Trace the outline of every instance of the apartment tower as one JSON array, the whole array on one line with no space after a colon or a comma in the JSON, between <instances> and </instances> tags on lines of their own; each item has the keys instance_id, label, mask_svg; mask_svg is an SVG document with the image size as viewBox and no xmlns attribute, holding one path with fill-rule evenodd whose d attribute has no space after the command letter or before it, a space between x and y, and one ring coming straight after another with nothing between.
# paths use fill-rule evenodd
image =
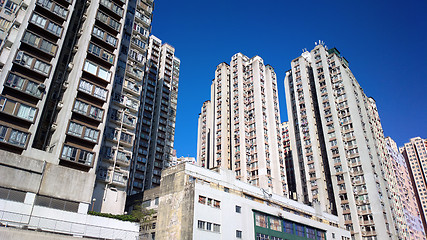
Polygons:
<instances>
[{"instance_id":1,"label":"apartment tower","mask_svg":"<svg viewBox=\"0 0 427 240\"><path fill-rule=\"evenodd\" d=\"M111 91L110 105L108 111L105 115L106 121L106 126L98 159L97 178L93 198L96 199L93 210L101 212L105 212L119 214L123 213L125 204L129 175L137 133L137 126L140 108L140 100L145 94L145 87L144 82L147 60L146 56L149 48L148 45L151 28L151 24L153 7L153 2L145 0L128 1L128 11L126 11L126 22L121 39L120 52L115 70L114 81Z\"/></svg>"},{"instance_id":2,"label":"apartment tower","mask_svg":"<svg viewBox=\"0 0 427 240\"><path fill-rule=\"evenodd\" d=\"M250 58L238 52L232 57L230 65L226 63L222 63L217 66L214 79L211 86L211 103L205 103L200 116L201 120L199 124L198 149L202 149L204 144L208 148L204 151L200 150L198 157L200 165L206 168L222 168L234 171L237 179L264 188L266 192L272 192L282 195L287 195L287 189L282 146L280 132L280 119L276 75L272 67L264 64L263 59L258 56ZM207 156L212 151L212 158ZM212 113L204 113L204 110L209 111ZM206 122L202 121L206 116ZM209 146L212 141L212 148Z\"/></svg>"},{"instance_id":3,"label":"apartment tower","mask_svg":"<svg viewBox=\"0 0 427 240\"><path fill-rule=\"evenodd\" d=\"M377 138L371 118L371 100L367 97L351 72L347 61L336 48L328 49L322 44L318 44L311 52L306 51L299 57L291 62L292 69L286 73L285 82L286 97L290 130L290 139L296 177L295 181L298 200L310 204L317 205L323 211L338 215L340 219L340 224L350 231L354 239L388 239L397 237L394 225L390 204L387 193L387 184L382 174L384 161L381 157L381 151L376 144Z\"/></svg>"},{"instance_id":4,"label":"apartment tower","mask_svg":"<svg viewBox=\"0 0 427 240\"><path fill-rule=\"evenodd\" d=\"M404 144L404 146L399 149L403 155L409 168L409 172L411 180L414 189L415 194L418 204L419 210L424 227L427 232L427 225L426 221L427 217L427 168L427 139L423 139L419 137L410 138L410 142Z\"/></svg>"},{"instance_id":5,"label":"apartment tower","mask_svg":"<svg viewBox=\"0 0 427 240\"><path fill-rule=\"evenodd\" d=\"M199 115L198 122L197 157L197 161L201 167L209 166L213 160L213 142L211 138L211 134L213 134L213 114L211 101L204 101L201 111Z\"/></svg>"},{"instance_id":6,"label":"apartment tower","mask_svg":"<svg viewBox=\"0 0 427 240\"><path fill-rule=\"evenodd\" d=\"M122 79L116 76L115 70L124 65L118 61L120 46L125 34L124 27L127 17L126 10L136 4L136 1L112 0L61 0L9 1L0 4L2 25L0 52L0 144L3 168L9 167L4 174L26 174L24 169L30 168L30 172L38 176L41 184L39 188L31 188L38 180L22 177L22 182L11 183L4 179L0 181L1 187L22 191L33 196L34 204L45 204L54 200L73 207L73 211L86 212L93 201L92 195L98 164L109 170L102 176L108 184L117 186L114 197L108 192L102 197L97 197L97 203L110 202L109 198L121 200L128 163L115 161L127 154L132 145L132 141L128 142L127 128L132 133L132 129L123 121L112 123L108 121L114 108L121 113L122 117L134 121L133 117L138 109L114 103L116 94L128 92L117 83ZM115 160L104 159L103 147L110 148ZM118 203L114 208L96 209L121 214L121 207ZM152 0L145 3L150 13L146 16L151 19ZM112 144L107 144L106 138L115 136ZM22 160L13 162L8 161L18 156ZM117 131L112 135L110 129L114 125ZM45 185L46 180L54 185Z\"/></svg>"},{"instance_id":7,"label":"apartment tower","mask_svg":"<svg viewBox=\"0 0 427 240\"><path fill-rule=\"evenodd\" d=\"M386 149L388 153L387 161L392 165L392 170L390 174L395 176L396 180L396 184L391 187L392 194L392 206L395 208L394 212L399 213L394 215L394 221L396 222L399 239L426 239L425 231L421 217L415 191L414 190L409 172L408 166L402 154L400 153L396 143L390 137L386 137ZM396 209L400 207L402 209Z\"/></svg>"},{"instance_id":8,"label":"apartment tower","mask_svg":"<svg viewBox=\"0 0 427 240\"><path fill-rule=\"evenodd\" d=\"M289 122L283 122L281 125L281 129L283 148L286 175L287 179L288 189L288 194L289 198L296 200L297 198L297 194L295 176L295 171L294 164L292 158L292 151L290 142L289 129Z\"/></svg>"},{"instance_id":9,"label":"apartment tower","mask_svg":"<svg viewBox=\"0 0 427 240\"><path fill-rule=\"evenodd\" d=\"M143 92L140 103L137 127L136 141L134 145L130 176L127 193L134 194L160 185L161 170L168 166L172 159L176 116L179 79L180 61L174 54L176 50L170 45L163 42L155 36L150 36L148 45L147 60L147 65L143 83Z\"/></svg>"}]
</instances>

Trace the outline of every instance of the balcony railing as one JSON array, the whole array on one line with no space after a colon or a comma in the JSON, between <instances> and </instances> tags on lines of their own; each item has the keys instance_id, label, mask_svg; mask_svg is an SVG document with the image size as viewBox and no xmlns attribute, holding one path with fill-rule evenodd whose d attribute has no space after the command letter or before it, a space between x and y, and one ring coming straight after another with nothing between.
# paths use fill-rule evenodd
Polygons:
<instances>
[{"instance_id":1,"label":"balcony railing","mask_svg":"<svg viewBox=\"0 0 427 240\"><path fill-rule=\"evenodd\" d=\"M107 99L108 91L105 89L101 87L95 85L89 82L82 79L80 81L79 87L79 91L84 92L92 96L105 101Z\"/></svg>"},{"instance_id":2,"label":"balcony railing","mask_svg":"<svg viewBox=\"0 0 427 240\"><path fill-rule=\"evenodd\" d=\"M49 76L50 71L51 69L51 65L27 53L19 50L14 60L15 63L41 74L45 76L45 77Z\"/></svg>"},{"instance_id":3,"label":"balcony railing","mask_svg":"<svg viewBox=\"0 0 427 240\"><path fill-rule=\"evenodd\" d=\"M54 2L50 0L37 0L36 4L44 8L50 12L54 13L56 15L65 20L67 18L68 14L68 10L55 2Z\"/></svg>"},{"instance_id":4,"label":"balcony railing","mask_svg":"<svg viewBox=\"0 0 427 240\"><path fill-rule=\"evenodd\" d=\"M95 106L89 104L85 102L78 100L76 100L74 105L73 112L75 112L83 115L98 121L102 121L104 112L104 110Z\"/></svg>"},{"instance_id":5,"label":"balcony railing","mask_svg":"<svg viewBox=\"0 0 427 240\"><path fill-rule=\"evenodd\" d=\"M11 99L1 96L0 99L0 112L2 112L8 115L16 117L20 119L22 119L29 122L34 122L37 112L37 108L33 107Z\"/></svg>"}]
</instances>

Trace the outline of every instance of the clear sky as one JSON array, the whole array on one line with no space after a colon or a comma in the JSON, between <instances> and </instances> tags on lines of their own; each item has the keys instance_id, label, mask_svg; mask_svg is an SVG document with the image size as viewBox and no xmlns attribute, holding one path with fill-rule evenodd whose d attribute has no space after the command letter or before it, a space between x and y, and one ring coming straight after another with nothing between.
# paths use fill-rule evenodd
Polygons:
<instances>
[{"instance_id":1,"label":"clear sky","mask_svg":"<svg viewBox=\"0 0 427 240\"><path fill-rule=\"evenodd\" d=\"M336 47L349 62L350 68L367 95L372 97L376 100L383 126L385 135L393 138L399 146L417 136L427 138L427 0L387 1L314 1L252 0L238 1L234 0L196 1L155 0L152 33L164 41L175 47L177 57L181 58L181 65L175 140L175 147L178 156L196 156L197 140L197 120L203 102L210 99L210 86L217 65L222 62L229 63L232 55L240 51L249 57L257 55L263 58L265 63L273 66L278 77L281 121L287 121L287 115L283 81L286 70L290 69L290 61L301 55L303 49L313 50L315 41L323 40L329 48Z\"/></svg>"}]
</instances>

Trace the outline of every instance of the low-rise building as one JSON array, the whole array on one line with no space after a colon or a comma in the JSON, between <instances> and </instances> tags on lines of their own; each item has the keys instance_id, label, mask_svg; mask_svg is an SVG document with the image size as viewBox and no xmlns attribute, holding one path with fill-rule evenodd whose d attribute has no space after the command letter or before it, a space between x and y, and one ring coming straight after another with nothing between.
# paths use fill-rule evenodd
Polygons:
<instances>
[{"instance_id":1,"label":"low-rise building","mask_svg":"<svg viewBox=\"0 0 427 240\"><path fill-rule=\"evenodd\" d=\"M219 239L346 239L350 239L350 232L338 227L339 217L320 211L320 207L311 207L290 199L274 194L267 190L243 182L235 178L233 171L220 168L215 170L211 170L187 163L183 163L167 169L162 172L161 185L157 188L144 192L141 204L146 209L153 209L156 213L149 218L145 227L142 223L142 239Z\"/></svg>"}]
</instances>

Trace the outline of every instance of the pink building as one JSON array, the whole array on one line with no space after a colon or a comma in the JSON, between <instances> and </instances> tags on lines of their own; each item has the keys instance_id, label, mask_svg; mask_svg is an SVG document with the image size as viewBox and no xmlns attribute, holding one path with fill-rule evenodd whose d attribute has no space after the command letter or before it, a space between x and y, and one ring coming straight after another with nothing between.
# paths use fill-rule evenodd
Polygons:
<instances>
[{"instance_id":1,"label":"pink building","mask_svg":"<svg viewBox=\"0 0 427 240\"><path fill-rule=\"evenodd\" d=\"M396 193L395 200L400 202L399 206L402 206L402 210L398 212L403 215L399 217L404 222L397 222L397 224L405 225L407 226L399 228L405 232L400 234L404 239L425 239L425 233L419 210L418 205L407 164L406 165L405 159L398 149L396 144L392 138L388 137L386 139L386 150L388 154L388 162L391 166L391 172L389 173L394 175L397 183L393 188L393 192Z\"/></svg>"},{"instance_id":2,"label":"pink building","mask_svg":"<svg viewBox=\"0 0 427 240\"><path fill-rule=\"evenodd\" d=\"M404 147L400 147L400 151L403 155L409 168L409 172L415 195L418 205L419 211L421 214L421 220L423 223L425 229L427 229L427 225L426 221L427 217L427 187L426 183L427 171L427 139L423 139L419 137L411 138L409 143L405 143Z\"/></svg>"}]
</instances>

